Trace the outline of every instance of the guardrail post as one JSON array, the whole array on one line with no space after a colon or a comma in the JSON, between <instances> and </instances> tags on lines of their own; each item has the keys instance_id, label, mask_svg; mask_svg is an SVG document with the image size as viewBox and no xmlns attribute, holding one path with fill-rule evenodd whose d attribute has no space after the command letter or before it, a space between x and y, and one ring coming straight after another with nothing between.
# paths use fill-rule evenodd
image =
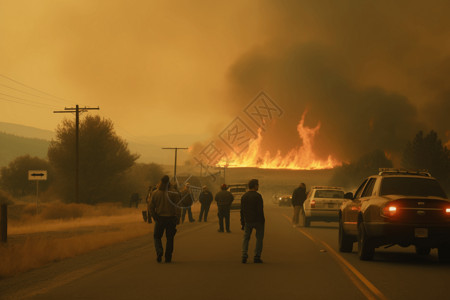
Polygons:
<instances>
[{"instance_id":1,"label":"guardrail post","mask_svg":"<svg viewBox=\"0 0 450 300\"><path fill-rule=\"evenodd\" d=\"M1 241L2 243L6 243L7 241L7 204L1 204L0 207L0 229Z\"/></svg>"}]
</instances>

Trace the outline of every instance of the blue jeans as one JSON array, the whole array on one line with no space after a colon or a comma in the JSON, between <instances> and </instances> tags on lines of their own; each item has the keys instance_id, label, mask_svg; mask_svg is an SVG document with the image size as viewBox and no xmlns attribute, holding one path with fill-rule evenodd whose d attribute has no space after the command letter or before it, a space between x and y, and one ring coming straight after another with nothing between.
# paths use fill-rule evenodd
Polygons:
<instances>
[{"instance_id":1,"label":"blue jeans","mask_svg":"<svg viewBox=\"0 0 450 300\"><path fill-rule=\"evenodd\" d=\"M256 245L254 253L254 257L256 258L260 258L261 256L263 245L265 223L259 222L255 222L253 223L246 223L244 229L244 234L242 246L242 258L248 258L248 246L249 242L253 229L255 229L256 243Z\"/></svg>"}]
</instances>

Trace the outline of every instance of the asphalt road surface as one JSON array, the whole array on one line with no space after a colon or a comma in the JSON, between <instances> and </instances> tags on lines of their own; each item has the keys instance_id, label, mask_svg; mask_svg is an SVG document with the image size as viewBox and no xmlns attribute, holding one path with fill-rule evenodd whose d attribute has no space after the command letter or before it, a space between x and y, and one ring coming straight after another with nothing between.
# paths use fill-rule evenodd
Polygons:
<instances>
[{"instance_id":1,"label":"asphalt road surface","mask_svg":"<svg viewBox=\"0 0 450 300\"><path fill-rule=\"evenodd\" d=\"M242 237L239 222L239 211L231 212L231 233L219 233L216 215L212 213L207 223L186 223L179 226L175 241L175 249L172 264L157 263L151 234L120 244L105 248L74 258L64 260L11 278L0 280L0 299L277 299L450 299L450 265L439 264L435 249L429 256L423 257L416 255L412 247L406 248L395 247L377 250L374 261L364 262L357 258L355 244L353 253L339 253L337 249L337 223L313 222L310 228L294 228L290 222L292 207L278 207L271 203L265 203L266 229L262 257L264 264L255 264L251 260L255 242L254 233L250 242L249 262L242 265L240 252Z\"/></svg>"}]
</instances>

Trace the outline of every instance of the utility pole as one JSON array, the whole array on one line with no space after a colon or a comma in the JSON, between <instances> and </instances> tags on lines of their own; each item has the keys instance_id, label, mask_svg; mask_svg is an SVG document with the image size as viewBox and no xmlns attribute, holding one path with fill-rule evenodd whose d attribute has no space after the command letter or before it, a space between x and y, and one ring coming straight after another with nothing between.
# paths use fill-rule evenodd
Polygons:
<instances>
[{"instance_id":1,"label":"utility pole","mask_svg":"<svg viewBox=\"0 0 450 300\"><path fill-rule=\"evenodd\" d=\"M167 148L163 148L161 149L168 150L175 150L175 154L174 169L174 180L176 180L176 173L177 157L177 152L179 149L182 150L186 150L189 148L183 147L184 148L176 147L165 147Z\"/></svg>"},{"instance_id":2,"label":"utility pole","mask_svg":"<svg viewBox=\"0 0 450 300\"><path fill-rule=\"evenodd\" d=\"M54 111L54 113L75 113L76 118L75 131L75 199L76 203L79 203L79 117L80 113L85 112L89 110L99 110L99 107L95 108L84 107L80 108L78 104L74 107L69 108L65 107L63 111Z\"/></svg>"},{"instance_id":3,"label":"utility pole","mask_svg":"<svg viewBox=\"0 0 450 300\"><path fill-rule=\"evenodd\" d=\"M222 183L226 183L226 170L228 166L229 165L225 165L222 167L217 167L215 168L219 169L219 176L222 169L223 169L223 180L224 182Z\"/></svg>"}]
</instances>

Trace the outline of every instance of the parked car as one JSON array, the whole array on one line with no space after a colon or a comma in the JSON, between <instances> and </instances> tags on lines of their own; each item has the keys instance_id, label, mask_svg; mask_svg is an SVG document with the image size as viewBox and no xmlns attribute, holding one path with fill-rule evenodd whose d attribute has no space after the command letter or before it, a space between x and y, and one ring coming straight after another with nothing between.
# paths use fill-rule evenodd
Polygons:
<instances>
[{"instance_id":1,"label":"parked car","mask_svg":"<svg viewBox=\"0 0 450 300\"><path fill-rule=\"evenodd\" d=\"M385 245L415 246L416 253L420 255L428 255L432 248L438 248L439 261L450 261L450 201L437 180L426 171L414 171L395 169L380 169L379 173L365 179L354 194L350 193L346 195L346 200L339 211L339 251L344 252L351 252L355 241L358 245L358 255L361 260L372 260L376 248Z\"/></svg>"},{"instance_id":2,"label":"parked car","mask_svg":"<svg viewBox=\"0 0 450 300\"><path fill-rule=\"evenodd\" d=\"M292 196L290 195L281 195L280 197L279 195L278 201L278 205L281 206L291 206L292 204Z\"/></svg>"},{"instance_id":3,"label":"parked car","mask_svg":"<svg viewBox=\"0 0 450 300\"><path fill-rule=\"evenodd\" d=\"M233 195L234 199L231 205L231 209L240 209L241 202L241 198L244 193L247 192L248 188L248 185L246 184L230 184L229 186L228 184L229 190Z\"/></svg>"},{"instance_id":4,"label":"parked car","mask_svg":"<svg viewBox=\"0 0 450 300\"><path fill-rule=\"evenodd\" d=\"M302 226L308 227L312 221L323 221L327 222L338 221L339 217L339 211L340 207L344 201L344 189L340 187L324 186L312 186L310 191L308 194L306 199L303 204L303 211L300 218Z\"/></svg>"}]
</instances>

